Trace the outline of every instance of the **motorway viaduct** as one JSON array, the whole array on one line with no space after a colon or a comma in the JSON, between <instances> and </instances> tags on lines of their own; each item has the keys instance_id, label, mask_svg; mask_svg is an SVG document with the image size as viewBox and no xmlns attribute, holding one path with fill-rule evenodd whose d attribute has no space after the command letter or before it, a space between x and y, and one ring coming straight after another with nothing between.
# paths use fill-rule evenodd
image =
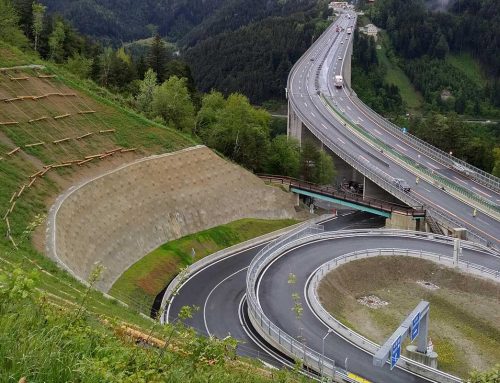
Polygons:
<instances>
[{"instance_id":1,"label":"motorway viaduct","mask_svg":"<svg viewBox=\"0 0 500 383\"><path fill-rule=\"evenodd\" d=\"M322 147L332 156L338 172L336 184L342 180L355 181L364 184L364 193L369 196L392 201L399 200L411 206L424 205L429 215L449 234L453 233L455 228L465 228L468 232L467 238L498 249L500 245L500 207L499 179L460 161L401 131L363 104L356 96L350 86L353 34L347 34L347 28L356 28L356 13L349 11L340 15L294 66L289 76L287 89L288 105L288 135L302 141L310 139ZM412 188L407 194L395 185L394 178L405 180ZM340 89L335 87L333 79L336 74L344 77L344 86Z\"/></svg>"}]
</instances>

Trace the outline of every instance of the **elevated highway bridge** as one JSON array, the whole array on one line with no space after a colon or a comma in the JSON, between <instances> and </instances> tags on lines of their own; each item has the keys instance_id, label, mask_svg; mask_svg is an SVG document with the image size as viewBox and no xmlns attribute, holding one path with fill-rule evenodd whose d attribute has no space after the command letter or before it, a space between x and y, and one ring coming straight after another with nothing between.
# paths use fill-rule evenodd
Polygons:
<instances>
[{"instance_id":1,"label":"elevated highway bridge","mask_svg":"<svg viewBox=\"0 0 500 383\"><path fill-rule=\"evenodd\" d=\"M424 206L427 214L443 228L451 232L456 228L466 228L468 239L497 249L500 249L500 180L402 131L369 108L358 99L350 87L350 77L353 34L347 32L349 27L356 28L356 13L347 10L335 21L299 60L292 69L288 79L287 94L289 106L288 119L288 135L296 138L301 142L306 139L311 139L326 149L332 156L342 178L364 182L367 186L366 194L386 200L388 195L409 206ZM404 179L411 187L411 192L404 192L397 185L396 179ZM341 89L334 86L335 75L343 75L344 85Z\"/></svg>"}]
</instances>

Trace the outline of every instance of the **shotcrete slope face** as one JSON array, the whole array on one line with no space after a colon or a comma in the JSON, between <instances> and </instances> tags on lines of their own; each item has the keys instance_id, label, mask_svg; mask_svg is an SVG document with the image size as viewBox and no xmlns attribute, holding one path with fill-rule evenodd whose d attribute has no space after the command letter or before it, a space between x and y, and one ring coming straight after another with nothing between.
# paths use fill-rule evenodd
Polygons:
<instances>
[{"instance_id":1,"label":"shotcrete slope face","mask_svg":"<svg viewBox=\"0 0 500 383\"><path fill-rule=\"evenodd\" d=\"M52 208L55 213L55 237L49 233L48 244L49 252L72 271L76 277L86 280L98 261L106 268L97 287L103 291L108 291L112 284L125 270L142 257L163 243L185 235L244 218L260 218L273 219L292 218L295 214L291 196L276 188L264 185L262 181L249 172L220 158L206 147L199 146L173 153L143 159L96 178L71 191Z\"/></svg>"}]
</instances>

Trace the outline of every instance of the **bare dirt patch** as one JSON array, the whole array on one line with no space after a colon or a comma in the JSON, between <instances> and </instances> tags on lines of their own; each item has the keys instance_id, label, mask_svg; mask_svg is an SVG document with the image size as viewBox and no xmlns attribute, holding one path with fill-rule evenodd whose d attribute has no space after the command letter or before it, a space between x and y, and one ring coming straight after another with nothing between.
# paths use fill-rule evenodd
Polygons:
<instances>
[{"instance_id":1,"label":"bare dirt patch","mask_svg":"<svg viewBox=\"0 0 500 383\"><path fill-rule=\"evenodd\" d=\"M417 304L421 300L430 301L430 335L435 346L435 351L439 354L438 363L441 369L464 377L473 369L484 370L494 365L500 358L500 285L488 280L474 277L429 261L408 257L377 257L352 262L337 268L324 278L319 288L320 299L325 308L335 317L373 341L383 343ZM375 310L359 303L357 299L371 295L390 303Z\"/></svg>"}]
</instances>

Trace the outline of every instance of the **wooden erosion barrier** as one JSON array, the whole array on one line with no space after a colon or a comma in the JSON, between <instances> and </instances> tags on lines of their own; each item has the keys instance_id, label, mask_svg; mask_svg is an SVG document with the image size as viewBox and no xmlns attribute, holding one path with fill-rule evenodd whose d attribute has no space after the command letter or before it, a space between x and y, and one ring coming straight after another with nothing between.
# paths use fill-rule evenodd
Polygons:
<instances>
[{"instance_id":1,"label":"wooden erosion barrier","mask_svg":"<svg viewBox=\"0 0 500 383\"><path fill-rule=\"evenodd\" d=\"M15 148L6 154L9 156L10 156L16 153L20 150L20 147L17 147Z\"/></svg>"},{"instance_id":2,"label":"wooden erosion barrier","mask_svg":"<svg viewBox=\"0 0 500 383\"><path fill-rule=\"evenodd\" d=\"M0 126L16 125L20 123L17 121L7 121L5 122L0 122Z\"/></svg>"},{"instance_id":3,"label":"wooden erosion barrier","mask_svg":"<svg viewBox=\"0 0 500 383\"><path fill-rule=\"evenodd\" d=\"M66 114L56 116L52 117L56 120L62 119L68 117L72 115L68 113Z\"/></svg>"},{"instance_id":4,"label":"wooden erosion barrier","mask_svg":"<svg viewBox=\"0 0 500 383\"><path fill-rule=\"evenodd\" d=\"M47 120L48 118L47 116L43 116L35 119L31 119L27 122L30 123L38 122L40 121Z\"/></svg>"}]
</instances>

